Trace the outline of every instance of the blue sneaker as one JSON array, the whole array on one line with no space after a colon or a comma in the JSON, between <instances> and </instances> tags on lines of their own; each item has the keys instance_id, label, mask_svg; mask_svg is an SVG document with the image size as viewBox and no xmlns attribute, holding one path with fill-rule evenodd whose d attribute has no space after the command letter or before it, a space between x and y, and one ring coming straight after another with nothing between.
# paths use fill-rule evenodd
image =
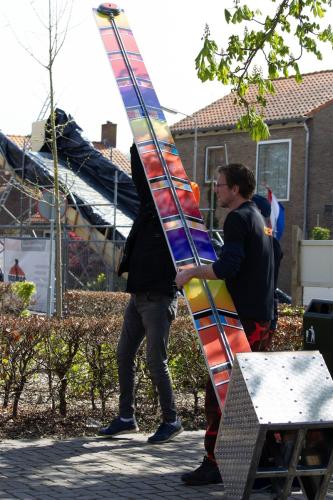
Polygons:
<instances>
[{"instance_id":1,"label":"blue sneaker","mask_svg":"<svg viewBox=\"0 0 333 500\"><path fill-rule=\"evenodd\" d=\"M140 431L135 420L128 422L123 421L120 417L116 417L108 426L101 428L98 432L99 436L107 437L111 437L116 436L122 434L134 433Z\"/></svg>"},{"instance_id":2,"label":"blue sneaker","mask_svg":"<svg viewBox=\"0 0 333 500\"><path fill-rule=\"evenodd\" d=\"M148 442L152 444L157 444L164 443L169 441L179 434L184 430L179 419L177 422L171 424L165 422L161 423L154 435L153 435L148 438Z\"/></svg>"}]
</instances>

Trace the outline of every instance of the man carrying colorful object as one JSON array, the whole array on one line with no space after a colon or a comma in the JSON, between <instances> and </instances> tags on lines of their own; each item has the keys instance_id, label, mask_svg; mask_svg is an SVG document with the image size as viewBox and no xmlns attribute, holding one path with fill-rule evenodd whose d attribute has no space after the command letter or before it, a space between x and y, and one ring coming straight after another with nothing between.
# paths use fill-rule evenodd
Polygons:
<instances>
[{"instance_id":1,"label":"man carrying colorful object","mask_svg":"<svg viewBox=\"0 0 333 500\"><path fill-rule=\"evenodd\" d=\"M119 276L128 271L127 290L131 295L126 311L117 351L117 359L120 391L119 402L119 415L107 426L100 429L99 436L112 437L122 434L138 431L135 415L134 399L135 365L135 356L144 338L146 339L147 364L159 396L163 420L155 434L147 438L150 444L160 444L171 440L183 430L177 415L173 390L167 363L167 347L171 322L175 318L177 307L176 288L174 280L176 274L153 201L136 146L131 147L131 166L132 178L137 190L140 203L139 213L135 220L127 240L123 258L118 271Z\"/></svg>"},{"instance_id":2,"label":"man carrying colorful object","mask_svg":"<svg viewBox=\"0 0 333 500\"><path fill-rule=\"evenodd\" d=\"M125 108L156 209L175 268L186 266L210 264L216 261L216 255L202 217L193 188L186 174L157 96L124 12L113 4L103 4L94 12L96 20ZM191 280L191 286L184 286L184 294L188 304L219 403L222 409L225 399L235 352L250 352L250 346L238 317L235 307L223 281Z\"/></svg>"},{"instance_id":3,"label":"man carrying colorful object","mask_svg":"<svg viewBox=\"0 0 333 500\"><path fill-rule=\"evenodd\" d=\"M134 139L170 253L175 268L208 266L214 263L217 258L195 196L195 191L186 174L157 96L130 27L125 13L114 4L104 3L94 12L96 20L127 114ZM226 397L235 354L251 351L250 345L238 316L235 306L223 280L192 279L190 284L184 286L184 292L211 379L219 406L223 408Z\"/></svg>"},{"instance_id":4,"label":"man carrying colorful object","mask_svg":"<svg viewBox=\"0 0 333 500\"><path fill-rule=\"evenodd\" d=\"M264 351L268 349L270 342L270 323L273 316L274 268L274 263L271 231L265 225L263 218L254 203L250 201L255 189L255 179L251 170L241 164L232 164L220 168L216 188L219 205L224 208L230 209L224 224L224 245L220 258L212 264L186 268L179 270L176 279L176 284L180 288L194 278L210 280L224 280L234 302L252 351ZM200 467L193 471L182 475L182 481L189 485L200 485L223 482L215 460L214 451L221 415L221 411L210 379L206 388L205 408L207 423L207 428L205 438L206 455Z\"/></svg>"}]
</instances>

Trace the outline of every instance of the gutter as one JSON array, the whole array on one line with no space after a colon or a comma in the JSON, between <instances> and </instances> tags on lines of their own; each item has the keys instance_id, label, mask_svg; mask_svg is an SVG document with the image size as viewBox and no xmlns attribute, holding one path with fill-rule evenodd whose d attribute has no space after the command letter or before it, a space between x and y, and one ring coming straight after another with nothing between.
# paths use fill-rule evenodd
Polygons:
<instances>
[{"instance_id":1,"label":"gutter","mask_svg":"<svg viewBox=\"0 0 333 500\"><path fill-rule=\"evenodd\" d=\"M307 240L307 220L308 206L307 208L308 200L308 193L309 171L309 160L310 138L310 133L309 128L306 122L308 117L304 117L303 125L305 130L305 152L304 175L304 192L303 215L303 238Z\"/></svg>"},{"instance_id":2,"label":"gutter","mask_svg":"<svg viewBox=\"0 0 333 500\"><path fill-rule=\"evenodd\" d=\"M201 126L197 126L197 131L201 133L206 133L214 131L217 132L226 131L224 130L242 133L247 133L236 129L236 123L230 123L232 124L218 125L214 125L206 127ZM308 117L302 116L298 116L296 117L288 117L276 119L268 120L265 121L268 126L278 125L297 124L301 125ZM170 126L170 130L174 136L189 135L193 134L194 128L193 126L189 126L185 128L181 129L176 129L172 128L177 125L175 124Z\"/></svg>"}]
</instances>

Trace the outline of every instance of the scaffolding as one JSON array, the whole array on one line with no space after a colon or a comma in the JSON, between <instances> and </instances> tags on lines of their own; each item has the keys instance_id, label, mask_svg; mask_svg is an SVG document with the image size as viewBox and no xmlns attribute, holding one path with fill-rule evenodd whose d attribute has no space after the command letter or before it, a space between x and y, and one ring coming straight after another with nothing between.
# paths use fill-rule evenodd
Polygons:
<instances>
[{"instance_id":1,"label":"scaffolding","mask_svg":"<svg viewBox=\"0 0 333 500\"><path fill-rule=\"evenodd\" d=\"M118 222L117 213L119 208L118 203L118 176L116 171L113 201L109 201L105 198L101 201L98 197L98 191L93 192L95 201L78 201L71 189L78 179L77 175L67 169L62 180L69 202L62 221L63 279L64 289L76 288L92 290L100 289L116 291L124 289L125 281L117 276L117 271L131 223L126 225ZM43 189L53 190L52 184L40 187L36 185L33 193L26 185L24 179L24 160L20 177L3 156L0 155L0 237L11 236L24 238L29 237L35 238L40 237L53 239L55 234L54 221L50 216L46 219L39 214L38 207ZM223 242L220 230L214 228L214 217L215 209L212 183L209 207L201 208L203 215L207 220L208 230L217 250L222 246ZM86 218L84 212L86 208L93 210L103 209L108 223L104 224L94 224ZM80 185L76 185L75 189L80 191ZM4 250L0 247L0 253Z\"/></svg>"},{"instance_id":2,"label":"scaffolding","mask_svg":"<svg viewBox=\"0 0 333 500\"><path fill-rule=\"evenodd\" d=\"M102 203L78 203L68 188L69 197L71 201L62 220L63 276L64 289L77 288L92 290L96 289L113 290L124 290L125 280L118 277L116 272L126 239L122 234L124 229L129 232L131 225L124 227L117 224L117 187L116 188L113 202L102 204L111 215L109 224L91 224L84 216L81 209L86 206L93 210ZM29 194L29 190L24 188L24 182L15 172L5 160L0 167L0 254L4 252L3 240L6 236L24 238L54 238L54 219L47 220L41 216L38 209L39 199L38 195ZM117 175L114 183L117 186Z\"/></svg>"}]
</instances>

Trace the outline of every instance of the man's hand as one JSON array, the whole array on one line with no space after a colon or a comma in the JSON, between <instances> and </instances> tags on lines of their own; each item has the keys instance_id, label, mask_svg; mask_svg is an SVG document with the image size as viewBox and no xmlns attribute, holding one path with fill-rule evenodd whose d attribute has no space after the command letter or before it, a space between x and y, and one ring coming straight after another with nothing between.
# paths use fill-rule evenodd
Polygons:
<instances>
[{"instance_id":1,"label":"man's hand","mask_svg":"<svg viewBox=\"0 0 333 500\"><path fill-rule=\"evenodd\" d=\"M189 280L193 278L206 279L214 280L219 279L215 274L213 270L212 264L207 264L209 265L204 265L187 268L180 268L177 273L175 281L178 289L182 288Z\"/></svg>"},{"instance_id":2,"label":"man's hand","mask_svg":"<svg viewBox=\"0 0 333 500\"><path fill-rule=\"evenodd\" d=\"M190 268L186 269L179 269L176 276L175 281L178 289L181 289L194 275L194 268Z\"/></svg>"}]
</instances>

